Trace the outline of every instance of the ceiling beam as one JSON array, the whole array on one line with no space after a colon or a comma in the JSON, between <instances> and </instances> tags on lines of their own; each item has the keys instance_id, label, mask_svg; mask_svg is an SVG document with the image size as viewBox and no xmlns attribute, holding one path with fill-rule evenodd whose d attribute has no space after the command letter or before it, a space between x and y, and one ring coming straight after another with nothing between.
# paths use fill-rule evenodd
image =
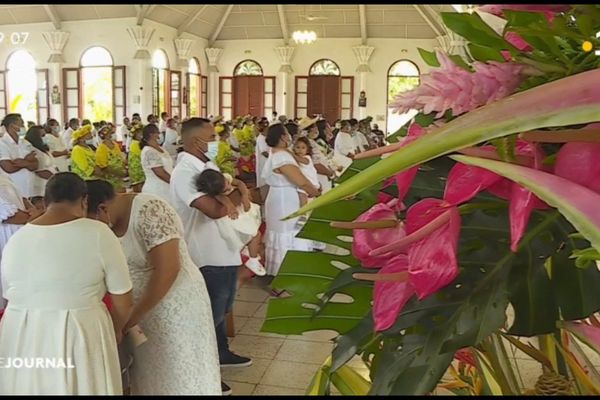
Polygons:
<instances>
[{"instance_id":1,"label":"ceiling beam","mask_svg":"<svg viewBox=\"0 0 600 400\"><path fill-rule=\"evenodd\" d=\"M192 23L208 6L209 5L204 5L201 7L195 12L191 15L181 24L177 28L177 36L180 36Z\"/></svg>"},{"instance_id":2,"label":"ceiling beam","mask_svg":"<svg viewBox=\"0 0 600 400\"><path fill-rule=\"evenodd\" d=\"M152 4L154 5L135 5L135 7L138 13L137 14L137 25L142 25L143 21L145 18L147 16L155 9L157 5Z\"/></svg>"},{"instance_id":3,"label":"ceiling beam","mask_svg":"<svg viewBox=\"0 0 600 400\"><path fill-rule=\"evenodd\" d=\"M55 9L55 5L45 5L43 6L47 14L54 26L55 30L60 30L61 28L61 23L62 23Z\"/></svg>"},{"instance_id":4,"label":"ceiling beam","mask_svg":"<svg viewBox=\"0 0 600 400\"><path fill-rule=\"evenodd\" d=\"M289 43L289 34L287 26L287 23L285 15L283 8L283 5L276 5L279 17L280 24L284 43L287 46Z\"/></svg>"},{"instance_id":5,"label":"ceiling beam","mask_svg":"<svg viewBox=\"0 0 600 400\"><path fill-rule=\"evenodd\" d=\"M218 25L215 30L211 36L210 41L209 39L208 47L212 47L212 46L218 37L224 25L234 6L235 5L228 5L228 7L222 17Z\"/></svg>"},{"instance_id":6,"label":"ceiling beam","mask_svg":"<svg viewBox=\"0 0 600 400\"><path fill-rule=\"evenodd\" d=\"M363 3L358 5L359 11L360 25L361 35L361 39L362 45L366 45L367 39L367 33L366 12L366 7Z\"/></svg>"},{"instance_id":7,"label":"ceiling beam","mask_svg":"<svg viewBox=\"0 0 600 400\"><path fill-rule=\"evenodd\" d=\"M427 14L422 5L414 4L415 9L417 10L422 17L432 29L435 32L436 36L443 36L443 35L438 27Z\"/></svg>"}]
</instances>

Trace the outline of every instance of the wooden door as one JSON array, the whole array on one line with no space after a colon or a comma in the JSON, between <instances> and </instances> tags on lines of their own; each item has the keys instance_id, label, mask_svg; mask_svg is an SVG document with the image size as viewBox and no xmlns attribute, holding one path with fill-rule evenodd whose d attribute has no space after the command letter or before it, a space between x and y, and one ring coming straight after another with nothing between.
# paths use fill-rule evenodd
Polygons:
<instances>
[{"instance_id":1,"label":"wooden door","mask_svg":"<svg viewBox=\"0 0 600 400\"><path fill-rule=\"evenodd\" d=\"M81 97L81 72L80 68L63 68L63 121L67 122L72 118L77 118L81 119L82 117L81 112L83 108L79 106L83 103Z\"/></svg>"},{"instance_id":2,"label":"wooden door","mask_svg":"<svg viewBox=\"0 0 600 400\"><path fill-rule=\"evenodd\" d=\"M262 117L264 112L264 100L265 88L264 77L260 76L237 76L233 78L233 114L234 118L238 116L243 116L247 114Z\"/></svg>"},{"instance_id":3,"label":"wooden door","mask_svg":"<svg viewBox=\"0 0 600 400\"><path fill-rule=\"evenodd\" d=\"M309 76L308 80L307 95L307 114L311 116L316 114L320 114L331 123L340 118L341 112L341 77L337 76Z\"/></svg>"}]
</instances>

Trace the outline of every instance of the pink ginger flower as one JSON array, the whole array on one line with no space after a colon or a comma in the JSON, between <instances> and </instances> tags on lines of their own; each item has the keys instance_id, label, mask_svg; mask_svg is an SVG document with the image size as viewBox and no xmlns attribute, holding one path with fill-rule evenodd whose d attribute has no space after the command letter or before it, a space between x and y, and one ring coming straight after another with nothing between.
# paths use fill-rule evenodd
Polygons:
<instances>
[{"instance_id":1,"label":"pink ginger flower","mask_svg":"<svg viewBox=\"0 0 600 400\"><path fill-rule=\"evenodd\" d=\"M421 83L418 87L411 91L399 94L392 105L396 113L404 113L413 108L427 114L436 111L439 119L448 109L452 109L453 115L459 115L500 99L512 94L524 80L523 72L526 66L509 62L503 63L492 61L487 63L475 62L471 64L476 72L470 72L456 65L445 53L438 51L437 55L440 62L440 68L422 76Z\"/></svg>"},{"instance_id":2,"label":"pink ginger flower","mask_svg":"<svg viewBox=\"0 0 600 400\"><path fill-rule=\"evenodd\" d=\"M485 5L478 7L478 10L492 14L497 16L504 17L504 10L532 12L542 12L551 23L556 13L565 12L571 9L571 5L560 5L548 4L544 5L538 4L529 5L507 4L493 4L491 5Z\"/></svg>"}]
</instances>

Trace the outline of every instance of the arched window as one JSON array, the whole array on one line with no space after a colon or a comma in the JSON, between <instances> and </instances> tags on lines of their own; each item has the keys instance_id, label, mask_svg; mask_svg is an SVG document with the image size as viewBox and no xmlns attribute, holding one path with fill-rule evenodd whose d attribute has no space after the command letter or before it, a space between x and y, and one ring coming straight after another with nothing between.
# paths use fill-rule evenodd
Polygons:
<instances>
[{"instance_id":1,"label":"arched window","mask_svg":"<svg viewBox=\"0 0 600 400\"><path fill-rule=\"evenodd\" d=\"M80 62L83 91L83 95L84 117L93 121L113 121L113 58L107 49L99 46L95 46L88 49L83 53Z\"/></svg>"},{"instance_id":2,"label":"arched window","mask_svg":"<svg viewBox=\"0 0 600 400\"><path fill-rule=\"evenodd\" d=\"M167 102L167 91L168 89L166 84L169 65L168 57L164 50L158 48L154 53L152 58L153 76L153 112L156 116L165 111L169 108Z\"/></svg>"},{"instance_id":3,"label":"arched window","mask_svg":"<svg viewBox=\"0 0 600 400\"><path fill-rule=\"evenodd\" d=\"M309 75L329 75L340 76L341 74L340 70L337 64L333 61L329 59L322 59L317 61L311 66L309 71Z\"/></svg>"},{"instance_id":4,"label":"arched window","mask_svg":"<svg viewBox=\"0 0 600 400\"><path fill-rule=\"evenodd\" d=\"M195 116L193 117L201 116L201 80L200 69L198 60L194 57L189 60L188 67L188 87L189 91L188 106L188 116Z\"/></svg>"},{"instance_id":5,"label":"arched window","mask_svg":"<svg viewBox=\"0 0 600 400\"><path fill-rule=\"evenodd\" d=\"M32 121L40 123L45 123L45 121L38 121L37 108L37 78L35 62L31 54L24 50L17 50L9 56L7 63L7 70L8 112L11 113L15 112L21 114L24 121Z\"/></svg>"},{"instance_id":6,"label":"arched window","mask_svg":"<svg viewBox=\"0 0 600 400\"><path fill-rule=\"evenodd\" d=\"M415 109L403 114L397 114L392 112L390 105L394 100L395 96L401 92L410 91L420 84L420 73L418 67L412 62L408 60L399 60L393 64L388 71L387 82L387 134L393 134L400 128L413 118L418 113Z\"/></svg>"},{"instance_id":7,"label":"arched window","mask_svg":"<svg viewBox=\"0 0 600 400\"><path fill-rule=\"evenodd\" d=\"M256 61L250 60L244 60L237 65L234 70L234 76L262 76L263 72L262 67Z\"/></svg>"}]
</instances>

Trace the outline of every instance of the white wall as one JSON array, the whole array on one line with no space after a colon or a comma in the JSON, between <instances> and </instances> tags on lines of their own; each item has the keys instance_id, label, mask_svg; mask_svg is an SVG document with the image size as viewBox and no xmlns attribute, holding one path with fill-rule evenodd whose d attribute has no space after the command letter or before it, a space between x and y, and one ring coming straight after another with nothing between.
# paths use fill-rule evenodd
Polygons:
<instances>
[{"instance_id":1,"label":"white wall","mask_svg":"<svg viewBox=\"0 0 600 400\"><path fill-rule=\"evenodd\" d=\"M294 112L294 75L307 75L311 65L318 59L329 58L337 62L343 76L355 76L354 116L359 117L358 99L360 88L360 75L356 71L358 64L351 47L360 45L360 39L319 39L311 45L297 45L291 64L294 71L285 88L287 95L287 106L285 110L281 110L282 76L279 72L280 62L274 48L284 44L280 39L218 41L213 45L224 49L218 64L221 76L231 76L236 65L243 59L253 59L262 65L265 75L277 76L277 111L291 116ZM78 67L82 53L93 45L105 46L113 56L115 65L125 65L127 69L127 113L140 112L144 116L150 113L152 103L150 61L146 64L143 91L139 91L140 71L138 61L133 59L136 48L126 29L136 24L135 17L92 21L63 22L62 30L72 32L63 53L65 62L61 67ZM438 43L434 40L392 39L369 39L368 44L375 47L370 62L371 73L367 73L367 101L366 115L385 116L387 89L387 70L398 59L409 59L417 64L422 73L428 70L418 54L417 48L421 47L430 50ZM50 87L57 83L62 90L62 84L55 79L62 79L62 74L52 75L52 64L46 63L51 53L41 33L54 30L51 23L39 23L24 25L3 25L2 30L8 37L11 32L29 32L29 37L25 45L15 46L7 38L0 46L0 69L4 69L9 55L16 50L22 48L28 50L36 60L38 68L50 68ZM178 70L174 41L176 37L176 29L146 19L143 26L154 28L155 32L148 47L151 53L159 47L166 51L172 68ZM186 37L196 39L191 55L197 57L201 64L201 73L207 74L207 61L203 50L207 45L207 40L186 33ZM55 106L52 117L62 120L62 112ZM134 100L140 93L142 102L136 105ZM214 95L218 100L218 93L208 93L209 101ZM210 114L219 111L209 109Z\"/></svg>"},{"instance_id":2,"label":"white wall","mask_svg":"<svg viewBox=\"0 0 600 400\"><path fill-rule=\"evenodd\" d=\"M366 115L376 116L381 115L385 116L387 92L387 76L388 70L393 63L401 59L407 59L413 61L419 68L422 74L427 72L429 67L423 62L417 50L420 47L429 50L438 45L436 40L396 39L369 39L367 44L375 48L370 60L371 73L367 73L367 87L366 91L367 99ZM358 98L360 90L360 75L356 70L358 62L351 47L360 45L360 39L319 39L310 45L295 45L294 55L291 64L294 71L286 87L288 98L287 107L285 111L278 109L279 114L285 113L290 117L294 112L294 89L295 75L307 75L312 64L319 59L328 58L336 62L340 68L342 76L355 76L354 101L354 116L358 117L359 112L358 103ZM214 46L224 49L218 64L220 74L224 76L231 76L235 67L241 60L252 59L261 64L265 75L277 76L277 87L281 88L282 78L278 72L280 65L280 61L274 48L283 45L283 40L240 40L217 41Z\"/></svg>"}]
</instances>

